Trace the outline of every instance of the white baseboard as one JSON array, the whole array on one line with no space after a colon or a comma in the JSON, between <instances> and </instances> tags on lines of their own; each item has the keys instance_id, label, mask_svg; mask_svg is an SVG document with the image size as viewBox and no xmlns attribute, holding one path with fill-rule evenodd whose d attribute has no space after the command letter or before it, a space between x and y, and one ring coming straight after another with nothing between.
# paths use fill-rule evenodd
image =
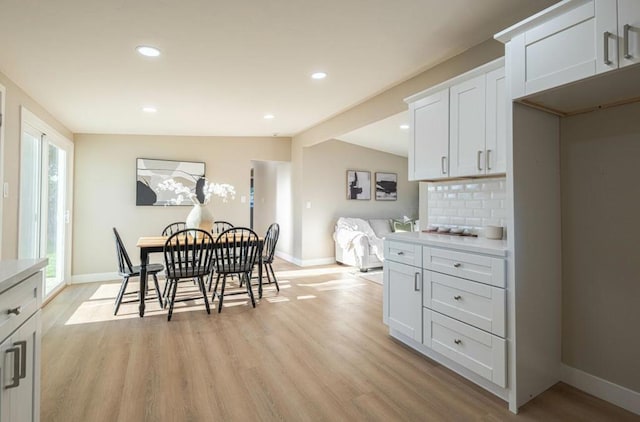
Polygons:
<instances>
[{"instance_id":1,"label":"white baseboard","mask_svg":"<svg viewBox=\"0 0 640 422\"><path fill-rule=\"evenodd\" d=\"M335 257L321 258L309 260L302 260L286 253L278 251L274 253L278 257L284 260L292 263L301 267L315 266L332 264L336 262Z\"/></svg>"},{"instance_id":2,"label":"white baseboard","mask_svg":"<svg viewBox=\"0 0 640 422\"><path fill-rule=\"evenodd\" d=\"M117 272L108 272L106 273L96 273L84 274L72 275L70 284L77 284L95 282L113 281L121 279Z\"/></svg>"},{"instance_id":3,"label":"white baseboard","mask_svg":"<svg viewBox=\"0 0 640 422\"><path fill-rule=\"evenodd\" d=\"M563 382L606 401L610 402L629 411L640 415L640 393L629 389L567 365L561 363L561 378Z\"/></svg>"}]
</instances>

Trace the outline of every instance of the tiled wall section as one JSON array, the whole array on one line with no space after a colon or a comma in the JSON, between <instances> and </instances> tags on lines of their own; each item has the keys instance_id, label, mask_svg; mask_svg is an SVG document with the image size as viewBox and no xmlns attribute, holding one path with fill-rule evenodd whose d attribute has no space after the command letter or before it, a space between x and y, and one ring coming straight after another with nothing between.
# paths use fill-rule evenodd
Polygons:
<instances>
[{"instance_id":1,"label":"tiled wall section","mask_svg":"<svg viewBox=\"0 0 640 422\"><path fill-rule=\"evenodd\" d=\"M476 232L486 225L494 225L506 227L506 186L505 177L489 179L471 179L459 181L450 181L429 183L427 205L428 225L468 228Z\"/></svg>"}]
</instances>

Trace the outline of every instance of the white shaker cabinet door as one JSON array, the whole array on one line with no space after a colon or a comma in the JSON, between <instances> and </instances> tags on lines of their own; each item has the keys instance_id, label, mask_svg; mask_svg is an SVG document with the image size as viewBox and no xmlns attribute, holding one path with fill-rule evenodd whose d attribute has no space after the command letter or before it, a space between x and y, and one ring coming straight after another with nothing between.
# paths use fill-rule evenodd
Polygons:
<instances>
[{"instance_id":1,"label":"white shaker cabinet door","mask_svg":"<svg viewBox=\"0 0 640 422\"><path fill-rule=\"evenodd\" d=\"M505 88L505 72L504 67L488 72L486 76L486 143L485 162L486 174L497 174L506 172L506 157L507 113L506 108L507 100Z\"/></svg>"},{"instance_id":2,"label":"white shaker cabinet door","mask_svg":"<svg viewBox=\"0 0 640 422\"><path fill-rule=\"evenodd\" d=\"M640 1L636 0L618 0L618 21L619 57L620 67L640 63Z\"/></svg>"},{"instance_id":3,"label":"white shaker cabinet door","mask_svg":"<svg viewBox=\"0 0 640 422\"><path fill-rule=\"evenodd\" d=\"M390 328L394 329L418 342L422 342L422 269L394 262L386 261L384 267L384 279L385 299L383 305L384 320Z\"/></svg>"},{"instance_id":4,"label":"white shaker cabinet door","mask_svg":"<svg viewBox=\"0 0 640 422\"><path fill-rule=\"evenodd\" d=\"M480 175L485 173L485 99L486 95L485 78L484 74L454 86L450 88L450 176L455 177Z\"/></svg>"},{"instance_id":5,"label":"white shaker cabinet door","mask_svg":"<svg viewBox=\"0 0 640 422\"><path fill-rule=\"evenodd\" d=\"M411 138L409 144L409 180L423 180L443 178L449 177L448 157L449 153L449 89L445 89L434 94L415 102L410 105L411 130Z\"/></svg>"}]
</instances>

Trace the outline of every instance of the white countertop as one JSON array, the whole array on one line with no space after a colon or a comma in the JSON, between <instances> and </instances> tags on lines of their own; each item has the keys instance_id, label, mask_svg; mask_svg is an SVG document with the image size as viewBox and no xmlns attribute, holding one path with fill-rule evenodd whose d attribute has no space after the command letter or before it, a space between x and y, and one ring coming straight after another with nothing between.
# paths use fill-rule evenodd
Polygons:
<instances>
[{"instance_id":1,"label":"white countertop","mask_svg":"<svg viewBox=\"0 0 640 422\"><path fill-rule=\"evenodd\" d=\"M470 252L480 253L503 257L507 256L507 240L493 240L480 237L458 236L430 233L418 232L403 232L401 233L391 233L385 236L385 240L391 240L414 243L429 246L434 246Z\"/></svg>"},{"instance_id":2,"label":"white countertop","mask_svg":"<svg viewBox=\"0 0 640 422\"><path fill-rule=\"evenodd\" d=\"M46 266L48 261L45 257L42 259L36 259L4 260L0 261L0 294L26 278L35 273Z\"/></svg>"}]
</instances>

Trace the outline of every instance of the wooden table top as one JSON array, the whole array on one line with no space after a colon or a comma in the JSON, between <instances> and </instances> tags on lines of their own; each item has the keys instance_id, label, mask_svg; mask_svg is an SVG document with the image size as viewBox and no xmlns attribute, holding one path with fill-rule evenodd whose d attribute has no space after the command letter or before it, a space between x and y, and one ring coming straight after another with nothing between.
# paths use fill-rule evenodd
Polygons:
<instances>
[{"instance_id":1,"label":"wooden table top","mask_svg":"<svg viewBox=\"0 0 640 422\"><path fill-rule=\"evenodd\" d=\"M143 236L138 239L136 246L140 248L155 248L164 246L169 236ZM263 237L258 237L258 241L261 242L263 241ZM214 235L214 241L216 238Z\"/></svg>"}]
</instances>

